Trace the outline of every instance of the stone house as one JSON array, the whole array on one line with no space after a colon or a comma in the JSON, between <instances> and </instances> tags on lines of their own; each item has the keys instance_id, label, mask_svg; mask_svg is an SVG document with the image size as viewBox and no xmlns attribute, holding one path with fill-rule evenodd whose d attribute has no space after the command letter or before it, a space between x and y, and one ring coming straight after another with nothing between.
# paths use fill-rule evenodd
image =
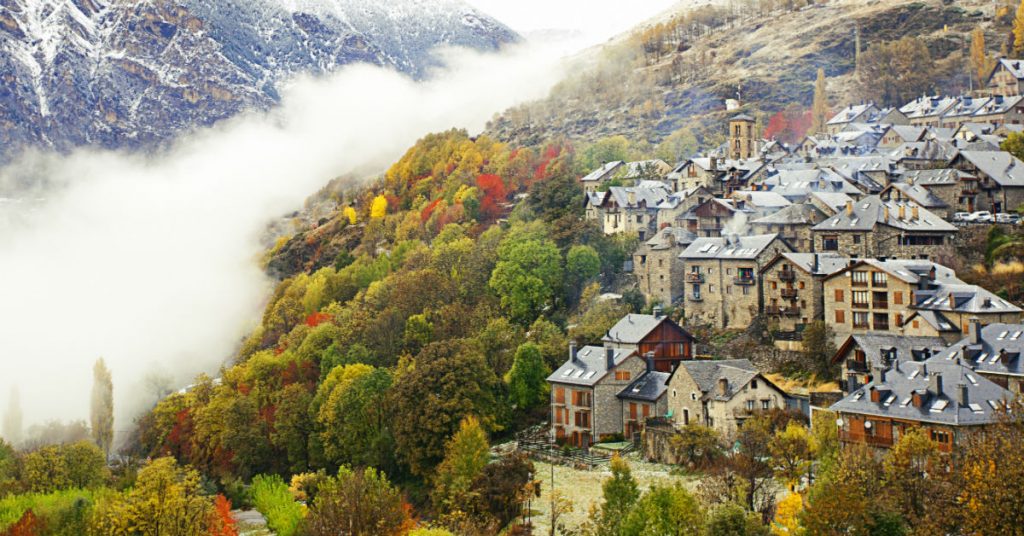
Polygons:
<instances>
[{"instance_id":1,"label":"stone house","mask_svg":"<svg viewBox=\"0 0 1024 536\"><path fill-rule=\"evenodd\" d=\"M825 317L836 336L837 345L853 334L880 332L899 335L940 337L950 343L959 339L961 333L966 333L972 318L981 318L983 322L1017 322L1020 317L1021 309L980 287L963 283L950 268L929 261L900 259L881 260L866 258L853 262L845 268L826 277L824 283Z\"/></svg>"},{"instance_id":2,"label":"stone house","mask_svg":"<svg viewBox=\"0 0 1024 536\"><path fill-rule=\"evenodd\" d=\"M629 162L625 164L625 168L621 176L623 180L637 181L650 180L664 180L668 174L672 171L672 166L659 159L648 160Z\"/></svg>"},{"instance_id":3,"label":"stone house","mask_svg":"<svg viewBox=\"0 0 1024 536\"><path fill-rule=\"evenodd\" d=\"M968 190L966 183L961 190L962 196L971 196L974 200L975 210L988 210L994 213L1012 211L1024 205L1024 162L1004 151L961 151L953 161L951 166L977 178L976 190Z\"/></svg>"},{"instance_id":4,"label":"stone house","mask_svg":"<svg viewBox=\"0 0 1024 536\"><path fill-rule=\"evenodd\" d=\"M928 210L947 221L951 220L954 211L952 206L947 203L931 190L922 186L910 183L904 183L892 182L878 196L884 201L893 201L897 202L906 201L912 202Z\"/></svg>"},{"instance_id":5,"label":"stone house","mask_svg":"<svg viewBox=\"0 0 1024 536\"><path fill-rule=\"evenodd\" d=\"M779 194L773 191L753 190L738 190L731 193L729 197L734 205L740 210L747 212L750 217L757 218L771 214L791 205L791 201Z\"/></svg>"},{"instance_id":6,"label":"stone house","mask_svg":"<svg viewBox=\"0 0 1024 536\"><path fill-rule=\"evenodd\" d=\"M586 346L580 349L571 344L568 360L547 378L550 388L551 411L550 416L552 440L566 442L577 447L586 448L606 437L621 434L624 426L618 394L646 370L644 359L631 350Z\"/></svg>"},{"instance_id":7,"label":"stone house","mask_svg":"<svg viewBox=\"0 0 1024 536\"><path fill-rule=\"evenodd\" d=\"M889 125L883 132L880 140L878 144L879 148L894 148L906 143L918 142L923 140L926 133L926 129L920 126L906 125Z\"/></svg>"},{"instance_id":8,"label":"stone house","mask_svg":"<svg viewBox=\"0 0 1024 536\"><path fill-rule=\"evenodd\" d=\"M646 358L647 367L644 373L617 394L621 407L623 427L622 434L627 440L635 438L643 431L647 418L666 416L668 411L667 388L667 381L672 374L654 370L653 358Z\"/></svg>"},{"instance_id":9,"label":"stone house","mask_svg":"<svg viewBox=\"0 0 1024 536\"><path fill-rule=\"evenodd\" d=\"M612 161L604 164L600 167L580 179L580 181L584 189L585 193L592 193L598 191L603 186L610 182L616 176L621 173L624 167L624 162L620 161Z\"/></svg>"},{"instance_id":10,"label":"stone house","mask_svg":"<svg viewBox=\"0 0 1024 536\"><path fill-rule=\"evenodd\" d=\"M998 95L991 98L984 106L977 110L971 119L971 122L980 123L985 123L996 126L1005 124L1014 125L1024 124L1024 96L1019 95L1007 96Z\"/></svg>"},{"instance_id":11,"label":"stone house","mask_svg":"<svg viewBox=\"0 0 1024 536\"><path fill-rule=\"evenodd\" d=\"M760 272L767 263L778 254L793 249L775 234L748 236L730 235L726 237L708 238L698 238L679 256L684 265L685 288L684 297L684 311L687 324L710 325L719 329L745 329L762 309Z\"/></svg>"},{"instance_id":12,"label":"stone house","mask_svg":"<svg viewBox=\"0 0 1024 536\"><path fill-rule=\"evenodd\" d=\"M786 408L786 394L757 371L748 359L734 359L717 361L693 361L682 363L672 374L667 383L668 393L668 410L676 426L703 425L714 429L727 439L734 437L736 432L746 419L756 416L758 412Z\"/></svg>"},{"instance_id":13,"label":"stone house","mask_svg":"<svg viewBox=\"0 0 1024 536\"><path fill-rule=\"evenodd\" d=\"M986 107L992 99L988 97L957 96L955 100L954 104L949 108L940 120L940 127L958 129L963 123L973 122L975 114Z\"/></svg>"},{"instance_id":14,"label":"stone house","mask_svg":"<svg viewBox=\"0 0 1024 536\"><path fill-rule=\"evenodd\" d=\"M1021 355L1024 345L1024 324L1015 324L998 323L983 325L978 320L970 324L968 335L932 357L935 362L958 361L1000 386L1008 390L1016 397L1024 393L1024 360Z\"/></svg>"},{"instance_id":15,"label":"stone house","mask_svg":"<svg viewBox=\"0 0 1024 536\"><path fill-rule=\"evenodd\" d=\"M657 221L658 207L671 194L666 186L648 181L633 187L612 187L605 191L597 191L585 195L585 217L589 220L597 221L604 234L610 235L624 233L636 236L643 242L654 233Z\"/></svg>"},{"instance_id":16,"label":"stone house","mask_svg":"<svg viewBox=\"0 0 1024 536\"><path fill-rule=\"evenodd\" d=\"M732 158L736 160L741 160L752 159L758 156L760 148L758 136L755 135L754 128L756 121L753 117L745 114L739 114L729 119L728 124L728 149L727 154Z\"/></svg>"},{"instance_id":17,"label":"stone house","mask_svg":"<svg viewBox=\"0 0 1024 536\"><path fill-rule=\"evenodd\" d=\"M874 104L868 103L848 106L831 117L826 124L826 132L830 135L834 135L846 129L852 123L863 123L871 121L880 111Z\"/></svg>"},{"instance_id":18,"label":"stone house","mask_svg":"<svg viewBox=\"0 0 1024 536\"><path fill-rule=\"evenodd\" d=\"M643 356L652 355L655 371L670 372L679 362L694 359L694 346L696 341L692 335L667 316L663 314L661 308L656 306L652 314L628 314L613 326L605 335L602 340L606 347L619 349L636 353Z\"/></svg>"},{"instance_id":19,"label":"stone house","mask_svg":"<svg viewBox=\"0 0 1024 536\"><path fill-rule=\"evenodd\" d=\"M832 364L840 366L841 389L848 393L871 381L871 372L880 366L890 367L897 362L922 362L943 351L948 347L946 341L939 337L927 336L918 337L880 333L863 333L850 336L840 345L836 353L831 359Z\"/></svg>"},{"instance_id":20,"label":"stone house","mask_svg":"<svg viewBox=\"0 0 1024 536\"><path fill-rule=\"evenodd\" d=\"M744 230L749 215L738 207L731 199L711 198L693 209L694 219L688 221L690 231L695 233L699 237L718 237L728 228L735 232Z\"/></svg>"},{"instance_id":21,"label":"stone house","mask_svg":"<svg viewBox=\"0 0 1024 536\"><path fill-rule=\"evenodd\" d=\"M923 428L941 452L952 452L957 444L961 444L972 434L977 433L987 426L998 422L1012 394L973 370L955 361L937 361L933 358L926 362L896 361L889 367L880 367L873 371L870 383L852 390L849 394L829 408L838 415L837 423L839 439L842 446L865 445L882 450L892 448L911 428Z\"/></svg>"},{"instance_id":22,"label":"stone house","mask_svg":"<svg viewBox=\"0 0 1024 536\"><path fill-rule=\"evenodd\" d=\"M831 217L844 210L848 203L853 202L861 196L853 197L844 193L812 192L808 197L808 201L824 213L827 217Z\"/></svg>"},{"instance_id":23,"label":"stone house","mask_svg":"<svg viewBox=\"0 0 1024 536\"><path fill-rule=\"evenodd\" d=\"M706 188L701 186L674 192L658 208L657 225L658 229L675 226L686 228L691 228L685 221L697 221L693 219L689 220L683 216L693 211L696 207L714 197Z\"/></svg>"},{"instance_id":24,"label":"stone house","mask_svg":"<svg viewBox=\"0 0 1024 536\"><path fill-rule=\"evenodd\" d=\"M766 171L766 166L764 162L758 159L749 159L745 160L727 159L715 156L692 158L681 164L668 176L668 180L675 184L676 190L692 189L703 186L714 195L724 196L733 191L746 188L746 185L762 176Z\"/></svg>"},{"instance_id":25,"label":"stone house","mask_svg":"<svg viewBox=\"0 0 1024 536\"><path fill-rule=\"evenodd\" d=\"M828 217L823 211L813 204L805 202L801 202L784 208L774 213L751 221L749 226L754 234L777 234L797 251L802 252L808 252L813 251L814 244L812 228Z\"/></svg>"},{"instance_id":26,"label":"stone house","mask_svg":"<svg viewBox=\"0 0 1024 536\"><path fill-rule=\"evenodd\" d=\"M1002 96L1006 97L1024 94L1024 61L1017 59L999 58L986 80L984 87L979 93L995 96Z\"/></svg>"},{"instance_id":27,"label":"stone house","mask_svg":"<svg viewBox=\"0 0 1024 536\"><path fill-rule=\"evenodd\" d=\"M944 115L954 106L959 102L957 97L926 96L919 97L901 107L899 111L906 116L911 125L937 127L941 126L941 122Z\"/></svg>"},{"instance_id":28,"label":"stone house","mask_svg":"<svg viewBox=\"0 0 1024 536\"><path fill-rule=\"evenodd\" d=\"M858 198L863 195L862 191L837 173L829 169L783 169L772 172L752 185L753 189L770 191L781 196L794 203L806 200L810 194L818 192L835 193L843 193L853 197Z\"/></svg>"},{"instance_id":29,"label":"stone house","mask_svg":"<svg viewBox=\"0 0 1024 536\"><path fill-rule=\"evenodd\" d=\"M892 156L887 154L874 154L872 155L846 156L821 159L820 164L832 170L854 185L865 194L876 194L893 179L897 172L897 166Z\"/></svg>"},{"instance_id":30,"label":"stone house","mask_svg":"<svg viewBox=\"0 0 1024 536\"><path fill-rule=\"evenodd\" d=\"M678 257L695 238L693 233L677 227L666 227L659 230L654 236L644 243L634 252L633 259L634 273L637 277L639 289L650 302L671 305L681 300L684 289L683 274L683 266Z\"/></svg>"},{"instance_id":31,"label":"stone house","mask_svg":"<svg viewBox=\"0 0 1024 536\"><path fill-rule=\"evenodd\" d=\"M843 210L813 227L815 251L836 253L853 257L885 257L926 258L935 252L935 248L949 243L957 231L956 227L930 211L909 200L893 200L885 201L875 194L854 202L849 202Z\"/></svg>"},{"instance_id":32,"label":"stone house","mask_svg":"<svg viewBox=\"0 0 1024 536\"><path fill-rule=\"evenodd\" d=\"M972 212L977 211L979 190L977 177L957 169L947 168L945 169L915 170L908 170L901 176L901 181L912 186L924 188L947 205L946 213L965 212ZM936 213L941 215L941 211Z\"/></svg>"},{"instance_id":33,"label":"stone house","mask_svg":"<svg viewBox=\"0 0 1024 536\"><path fill-rule=\"evenodd\" d=\"M770 260L762 269L762 286L764 298L764 313L770 325L780 332L796 338L810 322L825 319L824 302L824 278L848 266L849 258L828 254L783 252Z\"/></svg>"}]
</instances>

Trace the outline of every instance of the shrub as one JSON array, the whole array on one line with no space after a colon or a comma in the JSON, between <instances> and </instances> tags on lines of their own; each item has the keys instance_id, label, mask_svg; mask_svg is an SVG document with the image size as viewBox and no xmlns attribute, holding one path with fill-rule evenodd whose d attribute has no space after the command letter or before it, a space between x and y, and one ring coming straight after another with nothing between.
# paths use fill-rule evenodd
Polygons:
<instances>
[{"instance_id":1,"label":"shrub","mask_svg":"<svg viewBox=\"0 0 1024 536\"><path fill-rule=\"evenodd\" d=\"M250 491L253 505L266 517L268 526L280 536L292 536L296 534L299 525L304 515L303 506L295 501L287 485L278 475L259 475L254 478Z\"/></svg>"}]
</instances>

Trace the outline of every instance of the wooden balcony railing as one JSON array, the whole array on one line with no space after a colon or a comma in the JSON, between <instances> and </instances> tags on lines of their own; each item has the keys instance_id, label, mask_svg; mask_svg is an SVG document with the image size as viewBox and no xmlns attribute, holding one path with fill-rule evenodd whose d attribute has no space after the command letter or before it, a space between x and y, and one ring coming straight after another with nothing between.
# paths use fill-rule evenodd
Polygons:
<instances>
[{"instance_id":1,"label":"wooden balcony railing","mask_svg":"<svg viewBox=\"0 0 1024 536\"><path fill-rule=\"evenodd\" d=\"M795 299L797 296L797 289L785 288L781 289L780 293L783 298L790 299Z\"/></svg>"},{"instance_id":2,"label":"wooden balcony railing","mask_svg":"<svg viewBox=\"0 0 1024 536\"><path fill-rule=\"evenodd\" d=\"M786 282L790 282L795 281L795 272L792 270L783 270L779 272L779 280Z\"/></svg>"},{"instance_id":3,"label":"wooden balcony railing","mask_svg":"<svg viewBox=\"0 0 1024 536\"><path fill-rule=\"evenodd\" d=\"M686 282L693 283L703 283L705 280L703 274L694 272L686 273Z\"/></svg>"},{"instance_id":4,"label":"wooden balcony railing","mask_svg":"<svg viewBox=\"0 0 1024 536\"><path fill-rule=\"evenodd\" d=\"M866 373L868 368L866 362L856 360L852 359L848 359L846 362L846 367L848 371Z\"/></svg>"},{"instance_id":5,"label":"wooden balcony railing","mask_svg":"<svg viewBox=\"0 0 1024 536\"><path fill-rule=\"evenodd\" d=\"M871 434L858 433L854 433L847 431L839 430L839 438L841 441L853 443L860 443L874 446L885 447L891 447L894 443L892 437L884 437Z\"/></svg>"},{"instance_id":6,"label":"wooden balcony railing","mask_svg":"<svg viewBox=\"0 0 1024 536\"><path fill-rule=\"evenodd\" d=\"M734 283L738 285L754 285L757 281L752 277L739 276L734 278Z\"/></svg>"},{"instance_id":7,"label":"wooden balcony railing","mask_svg":"<svg viewBox=\"0 0 1024 536\"><path fill-rule=\"evenodd\" d=\"M873 301L871 306L875 309L888 309L889 307L889 302L885 301Z\"/></svg>"}]
</instances>

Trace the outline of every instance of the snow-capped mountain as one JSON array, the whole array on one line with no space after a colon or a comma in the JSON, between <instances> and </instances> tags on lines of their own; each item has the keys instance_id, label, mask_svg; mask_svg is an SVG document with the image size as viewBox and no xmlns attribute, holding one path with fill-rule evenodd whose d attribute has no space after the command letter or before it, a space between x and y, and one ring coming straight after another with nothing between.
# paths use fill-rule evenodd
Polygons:
<instances>
[{"instance_id":1,"label":"snow-capped mountain","mask_svg":"<svg viewBox=\"0 0 1024 536\"><path fill-rule=\"evenodd\" d=\"M439 61L431 54L434 47L447 44L490 50L519 38L512 30L457 0L0 0L0 161L21 145L42 146L65 150L86 144L111 148L144 146L166 139L187 128L211 124L248 108L269 106L278 99L278 85L298 72L324 73L347 63L364 62L393 67L418 78Z\"/></svg>"}]
</instances>

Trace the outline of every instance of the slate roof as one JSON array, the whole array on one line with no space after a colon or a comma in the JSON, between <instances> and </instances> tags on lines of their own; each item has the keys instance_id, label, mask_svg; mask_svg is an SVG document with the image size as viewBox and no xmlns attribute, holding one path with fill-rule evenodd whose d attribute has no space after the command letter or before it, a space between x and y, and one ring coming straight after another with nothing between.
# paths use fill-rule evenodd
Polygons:
<instances>
[{"instance_id":1,"label":"slate roof","mask_svg":"<svg viewBox=\"0 0 1024 536\"><path fill-rule=\"evenodd\" d=\"M873 258L860 258L846 268L851 271L866 265L884 271L890 275L912 285L917 285L923 281L930 281L934 284L965 284L958 278L953 270L943 265L926 260L912 259L894 259L880 260ZM931 272L934 267L935 273L934 280L931 280Z\"/></svg>"},{"instance_id":2,"label":"slate roof","mask_svg":"<svg viewBox=\"0 0 1024 536\"><path fill-rule=\"evenodd\" d=\"M666 250L673 247L686 246L692 243L697 238L694 233L679 227L665 227L660 230L651 238L644 243L652 250ZM671 235L674 243L669 240Z\"/></svg>"},{"instance_id":3,"label":"slate roof","mask_svg":"<svg viewBox=\"0 0 1024 536\"><path fill-rule=\"evenodd\" d=\"M755 121L755 119L749 115L744 113L731 117L730 121L751 121L751 122Z\"/></svg>"},{"instance_id":4,"label":"slate roof","mask_svg":"<svg viewBox=\"0 0 1024 536\"><path fill-rule=\"evenodd\" d=\"M789 225L813 225L829 217L817 207L809 203L797 203L783 208L767 216L753 220L751 223L756 224Z\"/></svg>"},{"instance_id":5,"label":"slate roof","mask_svg":"<svg viewBox=\"0 0 1024 536\"><path fill-rule=\"evenodd\" d=\"M878 225L885 225L906 231L933 232L956 232L957 228L925 208L909 201L884 201L876 195L865 197L852 203L852 212L844 207L837 214L815 226L814 231L871 231ZM913 210L917 206L917 218L913 218ZM902 220L900 212L901 208L903 212Z\"/></svg>"},{"instance_id":6,"label":"slate roof","mask_svg":"<svg viewBox=\"0 0 1024 536\"><path fill-rule=\"evenodd\" d=\"M840 111L828 120L827 124L832 125L845 124L853 121L859 118L866 113L873 109L877 110L873 104L860 104L846 107Z\"/></svg>"},{"instance_id":7,"label":"slate roof","mask_svg":"<svg viewBox=\"0 0 1024 536\"><path fill-rule=\"evenodd\" d=\"M924 136L926 131L925 127L910 125L891 125L889 128L903 140L909 142L920 141Z\"/></svg>"},{"instance_id":8,"label":"slate roof","mask_svg":"<svg viewBox=\"0 0 1024 536\"><path fill-rule=\"evenodd\" d=\"M960 155L999 185L1005 187L1024 187L1024 163L1006 151L961 151Z\"/></svg>"},{"instance_id":9,"label":"slate roof","mask_svg":"<svg viewBox=\"0 0 1024 536\"><path fill-rule=\"evenodd\" d=\"M1019 104L1024 97L1019 95L1010 97L996 96L989 99L984 106L979 109L974 113L974 117L983 117L989 115L1003 114Z\"/></svg>"},{"instance_id":10,"label":"slate roof","mask_svg":"<svg viewBox=\"0 0 1024 536\"><path fill-rule=\"evenodd\" d=\"M842 193L860 196L862 192L843 177L830 169L805 169L801 170L779 170L758 183L765 186L772 191L792 201L805 198L811 193L815 192Z\"/></svg>"},{"instance_id":11,"label":"slate roof","mask_svg":"<svg viewBox=\"0 0 1024 536\"><path fill-rule=\"evenodd\" d=\"M567 361L546 378L548 382L585 386L593 386L598 382L608 373L606 348L597 346L585 346L577 351L576 358ZM635 355L635 352L619 349L614 349L614 363L616 367L631 356Z\"/></svg>"},{"instance_id":12,"label":"slate roof","mask_svg":"<svg viewBox=\"0 0 1024 536\"><path fill-rule=\"evenodd\" d=\"M902 195L923 207L931 209L934 208L947 208L948 204L925 187L917 184L897 183L891 183L885 190L898 190Z\"/></svg>"},{"instance_id":13,"label":"slate roof","mask_svg":"<svg viewBox=\"0 0 1024 536\"><path fill-rule=\"evenodd\" d=\"M972 116L989 104L992 99L987 97L958 96L952 106L946 111L945 115L950 118L961 117L968 117Z\"/></svg>"},{"instance_id":14,"label":"slate roof","mask_svg":"<svg viewBox=\"0 0 1024 536\"><path fill-rule=\"evenodd\" d=\"M851 260L849 257L842 256L832 253L807 253L785 252L779 256L796 267L804 271L813 275L830 275L839 271L847 267ZM818 265L817 270L814 269L815 256L817 256Z\"/></svg>"},{"instance_id":15,"label":"slate roof","mask_svg":"<svg viewBox=\"0 0 1024 536\"><path fill-rule=\"evenodd\" d=\"M1024 347L1024 324L995 323L978 327L978 339L974 340L973 333L931 358L931 360L939 362L960 359L962 363L979 372L1000 375L1024 376L1024 359L1020 358Z\"/></svg>"},{"instance_id":16,"label":"slate roof","mask_svg":"<svg viewBox=\"0 0 1024 536\"><path fill-rule=\"evenodd\" d=\"M753 207L764 209L765 208L779 208L788 206L793 203L778 193L771 191L739 190L732 193L732 199L741 199Z\"/></svg>"},{"instance_id":17,"label":"slate roof","mask_svg":"<svg viewBox=\"0 0 1024 536\"><path fill-rule=\"evenodd\" d=\"M831 411L959 426L989 424L997 421L1006 401L1013 399L1011 393L967 367L955 362L942 362L933 360L926 362L898 362L894 367L848 395L830 407ZM922 396L921 407L914 407L911 397L916 393ZM879 390L879 402L871 402L871 390ZM961 387L966 391L966 399L963 404L958 400ZM941 389L935 389L930 383L941 377Z\"/></svg>"},{"instance_id":18,"label":"slate roof","mask_svg":"<svg viewBox=\"0 0 1024 536\"><path fill-rule=\"evenodd\" d=\"M842 210L848 202L855 202L854 198L845 193L827 192L812 192L809 196L817 199L826 206L832 208L836 211Z\"/></svg>"},{"instance_id":19,"label":"slate roof","mask_svg":"<svg viewBox=\"0 0 1024 536\"><path fill-rule=\"evenodd\" d=\"M939 312L931 310L917 310L908 316L905 320L905 324L917 319L923 320L927 323L934 329L939 332L944 332L948 333L955 332L959 332L960 328L947 319L944 315Z\"/></svg>"},{"instance_id":20,"label":"slate roof","mask_svg":"<svg viewBox=\"0 0 1024 536\"><path fill-rule=\"evenodd\" d=\"M604 206L610 200L614 199L617 206L624 208L642 208L655 209L671 195L669 188L660 182L654 181L644 181L641 186L629 187L612 187L604 192L594 192L587 194L587 199L590 204L596 206ZM630 194L633 194L634 202L630 204Z\"/></svg>"},{"instance_id":21,"label":"slate roof","mask_svg":"<svg viewBox=\"0 0 1024 536\"><path fill-rule=\"evenodd\" d=\"M680 254L679 259L755 259L777 239L777 234L725 237L699 237Z\"/></svg>"},{"instance_id":22,"label":"slate roof","mask_svg":"<svg viewBox=\"0 0 1024 536\"><path fill-rule=\"evenodd\" d=\"M667 372L651 371L646 371L616 395L618 398L651 402L656 401L664 395L667 390L667 382L671 374Z\"/></svg>"},{"instance_id":23,"label":"slate roof","mask_svg":"<svg viewBox=\"0 0 1024 536\"><path fill-rule=\"evenodd\" d=\"M920 97L904 105L900 110L908 119L924 118L944 115L949 109L957 103L957 97L952 97L927 96Z\"/></svg>"},{"instance_id":24,"label":"slate roof","mask_svg":"<svg viewBox=\"0 0 1024 536\"><path fill-rule=\"evenodd\" d=\"M610 173L615 171L618 167L623 165L623 161L613 161L605 164L585 176L580 180L583 182L595 182L605 180Z\"/></svg>"},{"instance_id":25,"label":"slate roof","mask_svg":"<svg viewBox=\"0 0 1024 536\"><path fill-rule=\"evenodd\" d=\"M923 140L925 141L911 142L904 143L888 152L894 160L899 161L907 159L950 161L958 155L958 150L954 144L948 141L940 140Z\"/></svg>"},{"instance_id":26,"label":"slate roof","mask_svg":"<svg viewBox=\"0 0 1024 536\"><path fill-rule=\"evenodd\" d=\"M914 295L916 301L915 307L919 309L940 312L973 313L978 314L1017 313L1022 312L1020 308L979 286L960 282L958 283L942 283L932 290L917 290Z\"/></svg>"},{"instance_id":27,"label":"slate roof","mask_svg":"<svg viewBox=\"0 0 1024 536\"><path fill-rule=\"evenodd\" d=\"M693 379L703 394L702 400L728 401L732 399L737 393L753 379L760 374L748 359L734 359L732 360L703 360L681 361L677 370L684 369ZM720 395L718 391L718 381L723 378L729 381L725 396Z\"/></svg>"},{"instance_id":28,"label":"slate roof","mask_svg":"<svg viewBox=\"0 0 1024 536\"><path fill-rule=\"evenodd\" d=\"M950 185L957 184L961 178L968 176L966 173L955 169L946 168L944 169L910 170L904 171L901 176L903 181L917 185L927 186Z\"/></svg>"},{"instance_id":29,"label":"slate roof","mask_svg":"<svg viewBox=\"0 0 1024 536\"><path fill-rule=\"evenodd\" d=\"M643 314L628 314L618 321L603 337L603 341L607 343L637 344L659 325L669 318L663 315L658 316Z\"/></svg>"},{"instance_id":30,"label":"slate roof","mask_svg":"<svg viewBox=\"0 0 1024 536\"><path fill-rule=\"evenodd\" d=\"M1018 59L1004 58L999 58L998 63L993 69L992 74L994 74L999 67L1003 67L1015 77L1019 80L1024 79L1024 61Z\"/></svg>"},{"instance_id":31,"label":"slate roof","mask_svg":"<svg viewBox=\"0 0 1024 536\"><path fill-rule=\"evenodd\" d=\"M947 349L947 344L941 337L919 336L908 336L878 333L852 334L837 353L837 357L845 353L847 349L855 345L863 351L870 371L873 366L883 364L882 355L885 351L890 364L896 361L923 361Z\"/></svg>"}]
</instances>

